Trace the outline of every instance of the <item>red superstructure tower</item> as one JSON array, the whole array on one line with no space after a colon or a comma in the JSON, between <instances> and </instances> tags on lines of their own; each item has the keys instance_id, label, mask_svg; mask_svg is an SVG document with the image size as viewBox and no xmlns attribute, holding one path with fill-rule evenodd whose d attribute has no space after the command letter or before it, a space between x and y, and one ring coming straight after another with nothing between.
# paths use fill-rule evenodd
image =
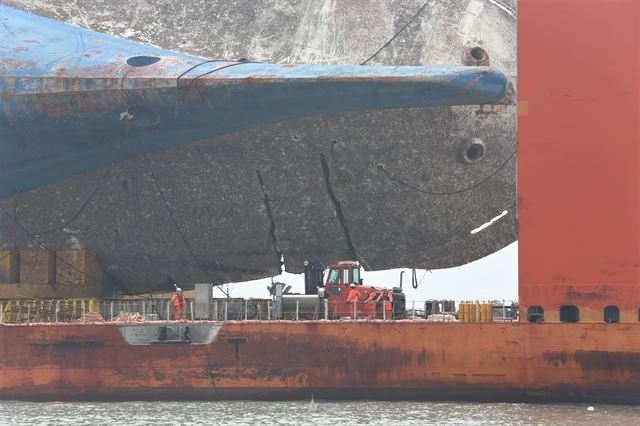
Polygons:
<instances>
[{"instance_id":1,"label":"red superstructure tower","mask_svg":"<svg viewBox=\"0 0 640 426\"><path fill-rule=\"evenodd\" d=\"M616 322L616 311L620 322L638 322L640 303L640 135L639 127L640 33L640 3L636 0L599 1L575 0L521 1L519 5L519 169L519 290L523 321L527 321L527 312L544 309L544 321Z\"/></svg>"}]
</instances>

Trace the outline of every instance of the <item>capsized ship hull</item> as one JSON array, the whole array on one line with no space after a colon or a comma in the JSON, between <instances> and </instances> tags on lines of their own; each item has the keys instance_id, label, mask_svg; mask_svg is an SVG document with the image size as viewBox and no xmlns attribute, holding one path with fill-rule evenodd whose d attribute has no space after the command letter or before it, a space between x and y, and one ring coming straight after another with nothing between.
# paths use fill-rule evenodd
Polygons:
<instances>
[{"instance_id":1,"label":"capsized ship hull","mask_svg":"<svg viewBox=\"0 0 640 426\"><path fill-rule=\"evenodd\" d=\"M6 48L0 49L2 155L0 162L0 249L23 250L41 246L32 236L53 250L82 248L95 253L108 276L125 292L137 293L166 288L168 274L187 288L191 283L240 281L279 274L282 264L291 272L301 272L303 260L316 259L328 263L338 258L360 259L370 270L404 266L439 268L463 264L492 253L515 240L515 104L495 104L505 93L508 77L513 82L515 53L514 18L489 5L476 24L466 26L466 35L442 54L439 45L429 48L428 61L399 57L376 62L387 67L359 66L354 53L343 61L349 65L282 65L204 59L227 57L223 52L206 50L190 56L112 37L1 6L0 15ZM500 36L484 44L494 68L464 66L463 55L487 22L506 21ZM475 139L486 146L479 157L466 162L463 153ZM506 209L511 213L481 233L469 233ZM226 23L228 34L236 34L236 26ZM430 63L440 67L398 65ZM446 32L455 32L456 24L447 24ZM23 283L35 284L25 273ZM348 10L355 19L359 10ZM346 13L338 7L332 14ZM428 21L442 22L436 15Z\"/></svg>"},{"instance_id":2,"label":"capsized ship hull","mask_svg":"<svg viewBox=\"0 0 640 426\"><path fill-rule=\"evenodd\" d=\"M430 323L422 321L290 322L267 322L195 323L199 327L210 328L210 344L140 344L142 332L123 332L128 327L149 327L155 333L161 324L15 325L0 325L0 399L54 400L307 399L313 394L315 398L456 399L487 401L562 401L640 403L640 341L636 338L640 324L497 324Z\"/></svg>"}]
</instances>

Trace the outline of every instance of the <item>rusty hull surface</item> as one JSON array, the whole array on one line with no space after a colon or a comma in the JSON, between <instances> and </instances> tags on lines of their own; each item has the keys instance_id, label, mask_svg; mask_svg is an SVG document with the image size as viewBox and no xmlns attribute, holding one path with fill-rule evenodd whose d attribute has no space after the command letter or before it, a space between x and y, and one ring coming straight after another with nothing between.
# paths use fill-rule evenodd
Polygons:
<instances>
[{"instance_id":1,"label":"rusty hull surface","mask_svg":"<svg viewBox=\"0 0 640 426\"><path fill-rule=\"evenodd\" d=\"M122 336L117 324L0 326L0 399L52 400L294 399L314 397L327 399L360 398L401 399L457 399L487 401L573 401L640 403L640 341L636 338L640 330L640 324L496 324L429 323L420 321L296 322L226 322L212 343L205 345L129 345Z\"/></svg>"}]
</instances>

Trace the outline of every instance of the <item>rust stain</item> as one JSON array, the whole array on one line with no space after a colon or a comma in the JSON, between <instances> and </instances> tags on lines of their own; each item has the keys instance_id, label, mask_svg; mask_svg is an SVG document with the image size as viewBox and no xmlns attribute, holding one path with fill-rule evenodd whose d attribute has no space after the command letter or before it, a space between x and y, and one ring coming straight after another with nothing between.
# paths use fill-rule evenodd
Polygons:
<instances>
[{"instance_id":1,"label":"rust stain","mask_svg":"<svg viewBox=\"0 0 640 426\"><path fill-rule=\"evenodd\" d=\"M640 375L640 353L619 352L588 350L577 350L573 356L575 360L583 369L588 370L618 371L619 372L625 371L632 372L635 376Z\"/></svg>"},{"instance_id":2,"label":"rust stain","mask_svg":"<svg viewBox=\"0 0 640 426\"><path fill-rule=\"evenodd\" d=\"M593 301L609 299L607 288L603 287L599 288L597 292L589 291L581 291L571 287L567 289L566 298L569 301L578 300Z\"/></svg>"},{"instance_id":3,"label":"rust stain","mask_svg":"<svg viewBox=\"0 0 640 426\"><path fill-rule=\"evenodd\" d=\"M38 64L37 62L30 60L22 60L14 58L5 57L5 58L0 59L0 72L7 74L13 72L17 69L24 69L35 68Z\"/></svg>"},{"instance_id":4,"label":"rust stain","mask_svg":"<svg viewBox=\"0 0 640 426\"><path fill-rule=\"evenodd\" d=\"M104 345L104 341L100 340L86 341L78 341L68 340L70 341L48 342L32 342L31 345L35 347L44 348L49 348L68 349L72 350L75 349L92 349L101 347Z\"/></svg>"},{"instance_id":5,"label":"rust stain","mask_svg":"<svg viewBox=\"0 0 640 426\"><path fill-rule=\"evenodd\" d=\"M547 351L543 353L543 358L550 364L558 367L560 362L564 366L570 358L566 352L561 352Z\"/></svg>"},{"instance_id":6,"label":"rust stain","mask_svg":"<svg viewBox=\"0 0 640 426\"><path fill-rule=\"evenodd\" d=\"M238 80L242 80L243 83L250 84L258 84L267 83L282 82L286 80L283 77L278 75L264 75L259 77L247 77L240 79L235 79L237 78L230 79L227 77L223 77L220 79Z\"/></svg>"},{"instance_id":7,"label":"rust stain","mask_svg":"<svg viewBox=\"0 0 640 426\"><path fill-rule=\"evenodd\" d=\"M490 66L490 61L489 54L485 50L478 46L466 48L463 52L462 59L463 63L468 66Z\"/></svg>"}]
</instances>

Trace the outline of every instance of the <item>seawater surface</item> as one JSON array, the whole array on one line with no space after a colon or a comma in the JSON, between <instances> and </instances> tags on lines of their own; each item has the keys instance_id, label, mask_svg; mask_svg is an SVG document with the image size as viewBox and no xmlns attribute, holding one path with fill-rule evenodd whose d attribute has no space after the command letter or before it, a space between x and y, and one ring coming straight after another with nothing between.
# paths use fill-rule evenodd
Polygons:
<instances>
[{"instance_id":1,"label":"seawater surface","mask_svg":"<svg viewBox=\"0 0 640 426\"><path fill-rule=\"evenodd\" d=\"M238 401L212 402L130 402L108 403L70 403L56 402L42 403L11 401L0 401L0 424L31 425L247 425L271 424L292 425L420 425L428 424L447 425L491 424L506 425L640 425L640 406L593 405L591 410L587 404L531 404L438 402L332 401L315 401L315 407L308 401L272 402Z\"/></svg>"}]
</instances>

